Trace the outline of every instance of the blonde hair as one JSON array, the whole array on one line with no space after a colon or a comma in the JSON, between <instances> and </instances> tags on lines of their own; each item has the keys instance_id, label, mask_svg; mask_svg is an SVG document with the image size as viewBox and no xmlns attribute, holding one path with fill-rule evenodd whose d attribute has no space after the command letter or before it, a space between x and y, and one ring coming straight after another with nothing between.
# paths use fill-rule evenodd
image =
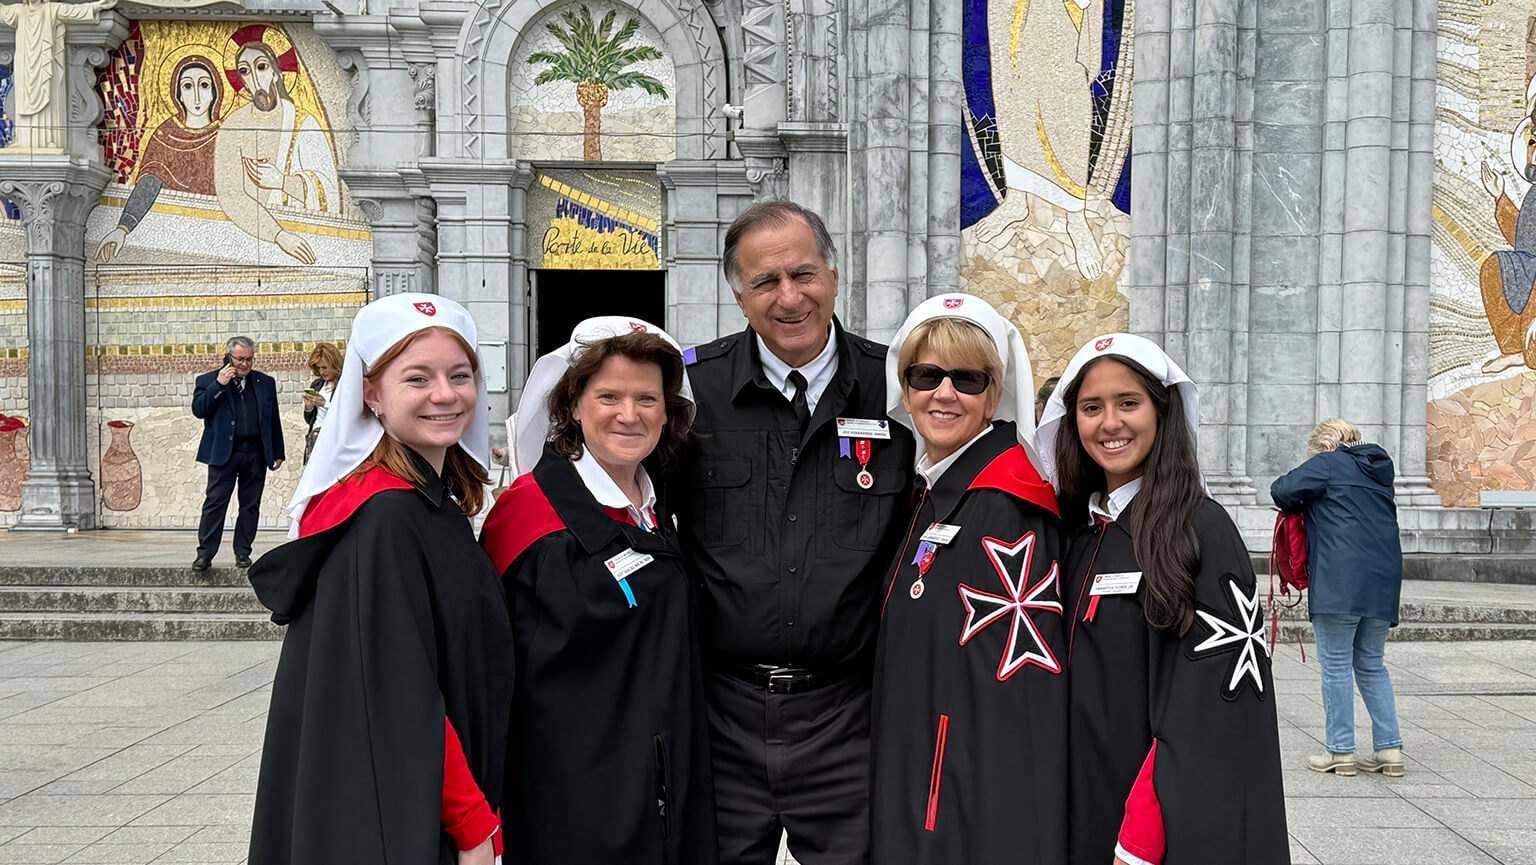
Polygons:
<instances>
[{"instance_id":1,"label":"blonde hair","mask_svg":"<svg viewBox=\"0 0 1536 865\"><path fill-rule=\"evenodd\" d=\"M916 326L900 349L898 356L898 375L905 390L905 371L925 348L944 360L944 365L950 367L973 367L983 369L991 378L986 394L989 401L994 404L1001 399L1003 364L992 338L980 326L964 320L948 318L937 318L923 322Z\"/></svg>"},{"instance_id":2,"label":"blonde hair","mask_svg":"<svg viewBox=\"0 0 1536 865\"><path fill-rule=\"evenodd\" d=\"M337 346L328 342L320 342L315 345L309 355L307 363L312 373L319 377L318 364L323 361L328 364L339 378L343 363L342 356Z\"/></svg>"},{"instance_id":3,"label":"blonde hair","mask_svg":"<svg viewBox=\"0 0 1536 865\"><path fill-rule=\"evenodd\" d=\"M1322 421L1315 426L1307 440L1308 456L1315 456L1320 453L1337 449L1341 445L1359 443L1363 439L1359 429L1351 423L1342 419L1333 418Z\"/></svg>"}]
</instances>

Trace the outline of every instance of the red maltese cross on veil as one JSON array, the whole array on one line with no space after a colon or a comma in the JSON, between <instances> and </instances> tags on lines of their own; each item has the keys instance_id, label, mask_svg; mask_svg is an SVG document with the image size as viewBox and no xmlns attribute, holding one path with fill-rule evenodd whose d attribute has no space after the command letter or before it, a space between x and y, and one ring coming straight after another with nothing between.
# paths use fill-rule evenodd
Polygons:
<instances>
[{"instance_id":1,"label":"red maltese cross on veil","mask_svg":"<svg viewBox=\"0 0 1536 865\"><path fill-rule=\"evenodd\" d=\"M988 537L982 540L983 548L1005 587L1006 596L995 595L961 584L958 588L967 616L959 641L962 646L993 623L1011 616L1009 634L997 672L997 680L1005 681L1021 668L1033 664L1055 674L1061 673L1061 666L1030 615L1030 611L1047 611L1061 617L1063 612L1058 583L1058 563L1053 562L1047 575L1031 588L1028 584L1036 537L1032 531L1010 544Z\"/></svg>"}]
</instances>

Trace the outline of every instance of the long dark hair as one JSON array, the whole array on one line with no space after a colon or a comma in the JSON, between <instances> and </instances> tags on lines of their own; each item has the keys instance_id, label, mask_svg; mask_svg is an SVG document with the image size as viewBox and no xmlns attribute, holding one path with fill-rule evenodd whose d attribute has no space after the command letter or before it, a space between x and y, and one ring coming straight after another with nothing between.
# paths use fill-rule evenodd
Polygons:
<instances>
[{"instance_id":1,"label":"long dark hair","mask_svg":"<svg viewBox=\"0 0 1536 865\"><path fill-rule=\"evenodd\" d=\"M1066 410L1054 443L1059 478L1058 497L1063 514L1085 515L1090 494L1106 490L1107 482L1102 468L1090 458L1080 442L1076 418L1076 403L1083 380L1094 365L1110 359L1128 368L1151 398L1158 426L1153 443L1143 465L1141 485L1129 509L1134 552L1147 585L1145 611L1148 624L1185 634L1194 622L1195 588L1200 558L1199 542L1194 530L1194 514L1204 498L1198 460L1182 397L1177 388L1166 387L1137 363L1122 356L1103 356L1087 363L1063 395Z\"/></svg>"}]
</instances>

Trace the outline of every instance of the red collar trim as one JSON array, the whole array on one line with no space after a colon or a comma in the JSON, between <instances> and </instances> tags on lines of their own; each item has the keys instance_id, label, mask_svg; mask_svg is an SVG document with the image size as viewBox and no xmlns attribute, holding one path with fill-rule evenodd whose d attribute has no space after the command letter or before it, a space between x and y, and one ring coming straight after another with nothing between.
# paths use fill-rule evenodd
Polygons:
<instances>
[{"instance_id":1,"label":"red collar trim","mask_svg":"<svg viewBox=\"0 0 1536 865\"><path fill-rule=\"evenodd\" d=\"M567 529L566 525L535 480L533 473L529 472L517 478L508 490L498 498L486 519L481 535L481 545L491 559L498 573L504 575L513 562L535 542L546 536Z\"/></svg>"},{"instance_id":2,"label":"red collar trim","mask_svg":"<svg viewBox=\"0 0 1536 865\"><path fill-rule=\"evenodd\" d=\"M969 486L967 490L986 489L996 489L1042 507L1059 517L1059 508L1051 485L1042 479L1021 446L1015 445L993 459L976 477Z\"/></svg>"},{"instance_id":3,"label":"red collar trim","mask_svg":"<svg viewBox=\"0 0 1536 865\"><path fill-rule=\"evenodd\" d=\"M415 489L414 485L396 475L385 467L376 466L357 478L341 481L310 500L300 520L299 537L309 537L340 525L350 518L365 502L378 493L390 490Z\"/></svg>"}]
</instances>

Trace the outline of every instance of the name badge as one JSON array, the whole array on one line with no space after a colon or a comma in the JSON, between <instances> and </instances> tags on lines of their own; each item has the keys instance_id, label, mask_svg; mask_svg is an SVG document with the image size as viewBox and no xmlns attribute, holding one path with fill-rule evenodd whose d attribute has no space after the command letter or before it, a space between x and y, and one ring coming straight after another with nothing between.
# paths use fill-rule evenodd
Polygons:
<instances>
[{"instance_id":1,"label":"name badge","mask_svg":"<svg viewBox=\"0 0 1536 865\"><path fill-rule=\"evenodd\" d=\"M628 549L616 556L605 561L605 565L615 580L623 580L628 576L653 561L654 557L648 554L641 553L633 549Z\"/></svg>"},{"instance_id":2,"label":"name badge","mask_svg":"<svg viewBox=\"0 0 1536 865\"><path fill-rule=\"evenodd\" d=\"M839 437L889 440L891 436L888 420L878 420L840 417L836 419L836 425Z\"/></svg>"},{"instance_id":3,"label":"name badge","mask_svg":"<svg viewBox=\"0 0 1536 865\"><path fill-rule=\"evenodd\" d=\"M927 542L938 545L946 545L953 541L961 529L961 526L938 523L933 523L920 538L920 541Z\"/></svg>"},{"instance_id":4,"label":"name badge","mask_svg":"<svg viewBox=\"0 0 1536 865\"><path fill-rule=\"evenodd\" d=\"M1090 592L1090 596L1133 594L1137 591L1143 572L1135 572L1107 573L1095 576Z\"/></svg>"}]
</instances>

